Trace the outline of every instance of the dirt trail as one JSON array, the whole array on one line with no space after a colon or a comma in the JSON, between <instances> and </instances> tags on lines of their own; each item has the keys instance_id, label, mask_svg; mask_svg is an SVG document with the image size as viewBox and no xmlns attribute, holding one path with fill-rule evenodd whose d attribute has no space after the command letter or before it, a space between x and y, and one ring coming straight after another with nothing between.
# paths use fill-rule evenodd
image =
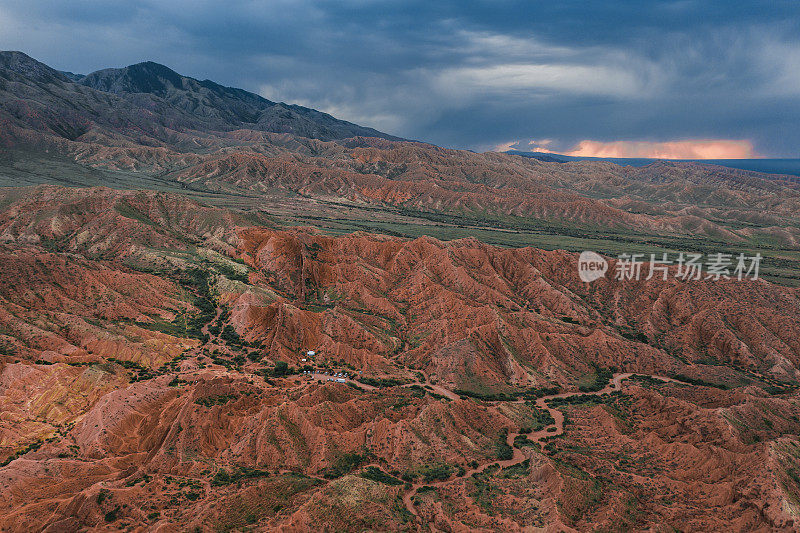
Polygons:
<instances>
[{"instance_id":1,"label":"dirt trail","mask_svg":"<svg viewBox=\"0 0 800 533\"><path fill-rule=\"evenodd\" d=\"M554 423L538 431L527 434L528 439L542 446L544 438L561 435L564 431L564 416L561 410L547 405L547 400L585 395L600 395L622 390L622 382L635 374L629 373L618 373L613 375L610 381L603 389L593 392L568 392L539 397L534 404L539 408L547 411L553 419ZM413 483L403 494L403 501L407 510L419 521L420 517L415 507L414 498L417 494L419 489L424 486L436 487L462 479L467 479L476 474L481 473L492 465L498 465L501 469L516 465L524 461L526 457L522 450L514 446L514 440L521 433L517 432L508 432L506 442L513 450L512 458L505 460L492 460L476 467L466 470L463 476L428 482L421 481ZM366 391L375 391L377 387L363 383L350 377L334 376L315 371L303 376L315 380L326 380L354 385ZM426 374L424 382L416 381L402 386L407 387L417 385L451 400L457 400L461 397L445 387L431 383ZM682 383L677 380L662 376L651 375L647 376L666 382ZM216 317L202 328L202 333L208 333L208 326L215 321ZM525 401L522 397L507 403L521 403ZM328 481L320 477L312 476L322 481Z\"/></svg>"},{"instance_id":2,"label":"dirt trail","mask_svg":"<svg viewBox=\"0 0 800 533\"><path fill-rule=\"evenodd\" d=\"M496 460L482 464L475 468L467 469L462 477L454 478L450 478L445 480L426 482L416 482L412 484L411 488L407 490L403 497L406 508L414 515L419 516L413 504L413 498L421 486L440 486L454 481L458 479L463 479L471 477L472 475L481 473L490 466L497 465L504 468L518 464L525 460L525 456L521 450L513 446L514 440L520 433L517 432L507 434L506 443L512 447L513 453L512 458L505 460Z\"/></svg>"},{"instance_id":3,"label":"dirt trail","mask_svg":"<svg viewBox=\"0 0 800 533\"><path fill-rule=\"evenodd\" d=\"M545 396L537 399L535 403L537 407L549 412L555 423L541 430L528 434L527 437L541 446L543 438L561 435L564 431L564 416L561 410L547 405L548 400L586 395L600 395L622 390L622 381L631 377L634 373L618 373L613 375L611 380L603 389L593 392L568 392ZM415 508L413 499L421 486L440 486L461 479L467 479L476 473L480 473L490 466L496 464L503 468L518 464L525 460L525 456L521 450L514 446L514 440L519 433L508 433L506 443L513 448L513 458L506 460L498 460L490 461L473 469L467 470L464 476L445 480L426 483L422 482L416 482L404 493L403 498L405 506L409 512L419 519L419 515ZM677 380L662 376L650 375L648 376L665 382L682 383ZM452 392L448 391L447 397L456 396ZM525 400L520 399L513 403L518 403Z\"/></svg>"},{"instance_id":4,"label":"dirt trail","mask_svg":"<svg viewBox=\"0 0 800 533\"><path fill-rule=\"evenodd\" d=\"M564 430L563 428L564 416L560 409L548 406L546 402L553 399L587 395L600 395L622 390L622 381L629 378L635 374L631 373L616 373L608 383L601 391L580 393L569 392L546 396L537 399L535 403L538 408L547 410L555 421L556 423L540 430L529 434L527 438L540 444L545 437L549 437L561 435ZM663 376L651 375L647 376L664 382L681 383L680 381Z\"/></svg>"}]
</instances>

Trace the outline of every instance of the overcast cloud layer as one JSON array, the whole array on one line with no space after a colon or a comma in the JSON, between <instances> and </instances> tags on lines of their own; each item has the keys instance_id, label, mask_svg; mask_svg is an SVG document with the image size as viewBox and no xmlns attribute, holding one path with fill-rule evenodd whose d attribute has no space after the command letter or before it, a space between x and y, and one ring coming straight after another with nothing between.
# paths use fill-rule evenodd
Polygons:
<instances>
[{"instance_id":1,"label":"overcast cloud layer","mask_svg":"<svg viewBox=\"0 0 800 533\"><path fill-rule=\"evenodd\" d=\"M56 68L82 73L149 60L163 63L180 73L254 91L270 99L306 105L385 132L447 146L485 150L504 145L527 149L538 147L561 152L587 150L670 148L742 147L749 155L800 157L800 3L793 1L746 2L726 1L513 2L383 1L165 2L4 0L0 5L0 49L20 50ZM711 141L737 141L717 146ZM694 146L686 140L706 142Z\"/></svg>"}]
</instances>

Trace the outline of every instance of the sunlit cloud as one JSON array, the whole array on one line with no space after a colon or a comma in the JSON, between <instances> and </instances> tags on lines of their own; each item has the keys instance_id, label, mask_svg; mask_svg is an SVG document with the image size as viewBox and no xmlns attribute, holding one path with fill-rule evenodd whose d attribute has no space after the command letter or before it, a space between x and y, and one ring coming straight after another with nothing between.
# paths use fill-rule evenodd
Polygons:
<instances>
[{"instance_id":1,"label":"sunlit cloud","mask_svg":"<svg viewBox=\"0 0 800 533\"><path fill-rule=\"evenodd\" d=\"M500 152L505 152L519 148L518 147L518 141L511 141L506 143L502 143L494 147L491 151Z\"/></svg>"},{"instance_id":2,"label":"sunlit cloud","mask_svg":"<svg viewBox=\"0 0 800 533\"><path fill-rule=\"evenodd\" d=\"M588 157L637 158L672 159L745 159L757 157L751 142L746 140L692 140L665 142L620 141L607 143L596 141L585 140L580 142L576 148L566 153L566 155Z\"/></svg>"},{"instance_id":3,"label":"sunlit cloud","mask_svg":"<svg viewBox=\"0 0 800 533\"><path fill-rule=\"evenodd\" d=\"M745 140L712 139L663 142L635 141L623 141L607 142L583 140L571 149L558 151L549 148L553 143L552 139L537 141L514 141L501 144L495 147L495 151L524 150L547 153L556 153L570 156L608 158L638 158L691 160L712 159L745 159L758 158L751 141Z\"/></svg>"}]
</instances>

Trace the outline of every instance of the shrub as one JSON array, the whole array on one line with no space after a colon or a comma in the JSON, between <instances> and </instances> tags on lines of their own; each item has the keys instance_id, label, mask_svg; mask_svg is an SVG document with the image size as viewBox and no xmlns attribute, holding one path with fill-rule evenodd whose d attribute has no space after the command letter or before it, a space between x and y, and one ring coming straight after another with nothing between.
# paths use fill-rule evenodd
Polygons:
<instances>
[{"instance_id":1,"label":"shrub","mask_svg":"<svg viewBox=\"0 0 800 533\"><path fill-rule=\"evenodd\" d=\"M195 399L195 403L207 407L211 407L215 405L223 405L229 401L239 398L237 394L225 394L224 395L212 396Z\"/></svg>"},{"instance_id":2,"label":"shrub","mask_svg":"<svg viewBox=\"0 0 800 533\"><path fill-rule=\"evenodd\" d=\"M115 507L114 509L106 513L104 517L106 522L113 522L117 520L119 511L120 509L119 507Z\"/></svg>"},{"instance_id":3,"label":"shrub","mask_svg":"<svg viewBox=\"0 0 800 533\"><path fill-rule=\"evenodd\" d=\"M391 476L375 466L369 466L361 473L361 477L384 484L395 486L403 484L403 482L395 477Z\"/></svg>"},{"instance_id":4,"label":"shrub","mask_svg":"<svg viewBox=\"0 0 800 533\"><path fill-rule=\"evenodd\" d=\"M498 460L509 460L513 458L513 448L507 444L506 439L507 431L501 432L495 445L495 449Z\"/></svg>"},{"instance_id":5,"label":"shrub","mask_svg":"<svg viewBox=\"0 0 800 533\"><path fill-rule=\"evenodd\" d=\"M442 481L447 479L450 477L454 470L450 465L444 464L440 464L427 467L420 472L425 482Z\"/></svg>"},{"instance_id":6,"label":"shrub","mask_svg":"<svg viewBox=\"0 0 800 533\"><path fill-rule=\"evenodd\" d=\"M371 386L380 388L387 387L393 387L405 384L405 382L401 380L390 378L380 378L360 377L359 380L360 382Z\"/></svg>"},{"instance_id":7,"label":"shrub","mask_svg":"<svg viewBox=\"0 0 800 533\"><path fill-rule=\"evenodd\" d=\"M288 363L284 361L279 360L275 362L273 370L273 376L277 377L284 376L289 374L289 368Z\"/></svg>"},{"instance_id":8,"label":"shrub","mask_svg":"<svg viewBox=\"0 0 800 533\"><path fill-rule=\"evenodd\" d=\"M597 367L595 367L595 378L592 384L580 386L579 389L582 392L596 392L602 390L608 383L612 379L613 375L612 371L608 369Z\"/></svg>"},{"instance_id":9,"label":"shrub","mask_svg":"<svg viewBox=\"0 0 800 533\"><path fill-rule=\"evenodd\" d=\"M219 469L209 483L213 486L222 486L234 483L244 479L251 479L263 477L267 477L271 474L266 471L254 468L242 466L238 466L230 473L223 468Z\"/></svg>"},{"instance_id":10,"label":"shrub","mask_svg":"<svg viewBox=\"0 0 800 533\"><path fill-rule=\"evenodd\" d=\"M483 393L459 389L455 389L453 392L462 397L469 397L485 401L514 401L516 398L516 394L502 393Z\"/></svg>"},{"instance_id":11,"label":"shrub","mask_svg":"<svg viewBox=\"0 0 800 533\"><path fill-rule=\"evenodd\" d=\"M111 497L110 495L110 491L107 489L101 489L99 492L96 500L98 505L100 505L107 499Z\"/></svg>"},{"instance_id":12,"label":"shrub","mask_svg":"<svg viewBox=\"0 0 800 533\"><path fill-rule=\"evenodd\" d=\"M341 477L347 474L360 465L368 458L366 456L354 453L350 453L339 456L330 467L324 470L323 475L326 479L333 479Z\"/></svg>"}]
</instances>

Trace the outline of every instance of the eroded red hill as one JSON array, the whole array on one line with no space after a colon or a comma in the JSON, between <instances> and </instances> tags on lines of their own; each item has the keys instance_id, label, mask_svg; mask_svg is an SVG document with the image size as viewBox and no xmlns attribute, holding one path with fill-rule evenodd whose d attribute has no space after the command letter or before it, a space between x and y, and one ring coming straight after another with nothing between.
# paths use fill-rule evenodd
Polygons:
<instances>
[{"instance_id":1,"label":"eroded red hill","mask_svg":"<svg viewBox=\"0 0 800 533\"><path fill-rule=\"evenodd\" d=\"M760 281L578 281L574 253L497 248L472 239L445 242L427 237L412 240L364 233L332 237L308 229L280 230L252 224L252 218L161 193L44 188L3 192L0 226L3 278L0 284L0 528L11 531L41 529L234 530L416 530L431 523L440 529L508 530L672 527L679 530L794 530L798 503L797 391L800 321L798 290Z\"/></svg>"}]
</instances>

